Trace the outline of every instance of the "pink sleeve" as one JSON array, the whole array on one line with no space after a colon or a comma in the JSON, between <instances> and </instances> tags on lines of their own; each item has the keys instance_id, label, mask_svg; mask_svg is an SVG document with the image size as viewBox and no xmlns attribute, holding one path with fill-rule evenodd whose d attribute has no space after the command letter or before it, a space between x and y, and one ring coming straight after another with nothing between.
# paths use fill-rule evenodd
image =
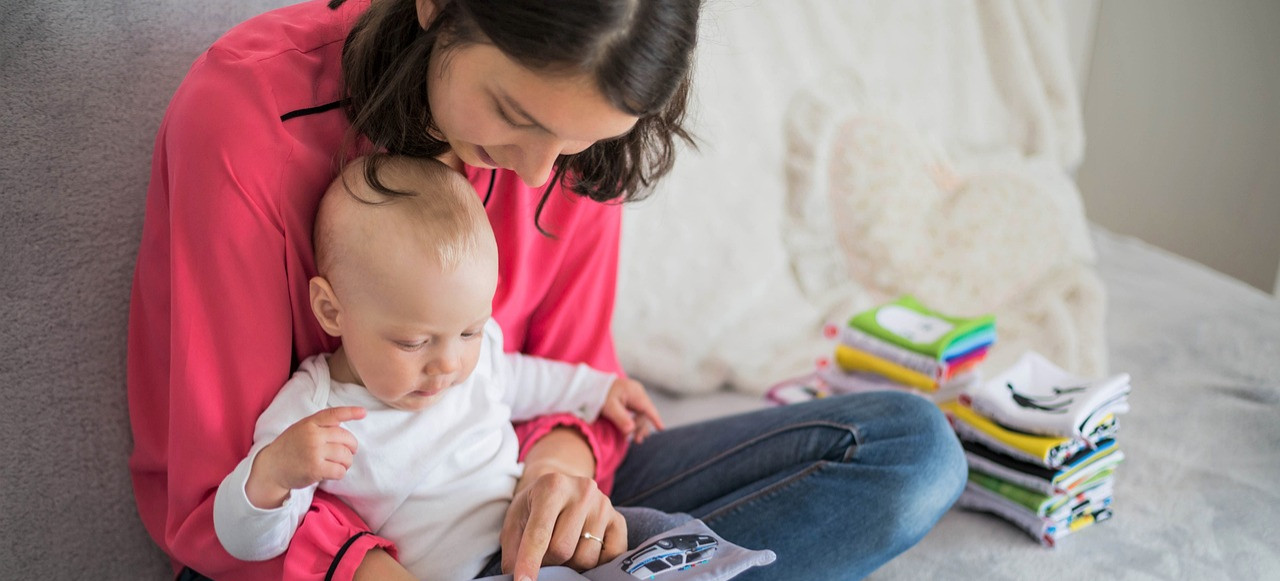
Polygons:
<instances>
[{"instance_id":1,"label":"pink sleeve","mask_svg":"<svg viewBox=\"0 0 1280 581\"><path fill-rule=\"evenodd\" d=\"M198 62L174 98L157 140L143 232L132 290L128 354L128 392L135 447L130 462L140 514L153 537L177 562L219 580L322 579L348 540L369 529L348 507L330 497L317 496L287 555L271 561L247 564L230 557L217 540L212 521L213 492L250 448L255 421L288 377L293 357L291 295L286 271L285 236L269 195L291 153L272 133L270 108L259 101L265 90L241 69L229 74L207 57ZM338 579L348 579L368 548L390 544L367 533L346 549Z\"/></svg>"},{"instance_id":2,"label":"pink sleeve","mask_svg":"<svg viewBox=\"0 0 1280 581\"><path fill-rule=\"evenodd\" d=\"M368 532L368 528L349 506L325 492L318 490L310 510L296 533L285 556L283 579L296 580L333 580L350 581L367 552L375 548L386 548L394 558L396 554L395 547L384 539Z\"/></svg>"},{"instance_id":3,"label":"pink sleeve","mask_svg":"<svg viewBox=\"0 0 1280 581\"><path fill-rule=\"evenodd\" d=\"M571 231L554 227L550 228L564 244L568 244L547 294L531 315L523 348L524 353L565 361L585 363L603 371L622 373L612 338L611 322L615 295L620 233L621 205L601 204L567 193L572 199L573 226ZM595 455L597 484L607 493L612 489L614 473L625 455L628 442L611 422L602 418L589 424L568 413L537 418L516 427L522 443L521 459L532 444L556 426L570 426L582 431ZM564 194L553 192L553 198Z\"/></svg>"}]
</instances>

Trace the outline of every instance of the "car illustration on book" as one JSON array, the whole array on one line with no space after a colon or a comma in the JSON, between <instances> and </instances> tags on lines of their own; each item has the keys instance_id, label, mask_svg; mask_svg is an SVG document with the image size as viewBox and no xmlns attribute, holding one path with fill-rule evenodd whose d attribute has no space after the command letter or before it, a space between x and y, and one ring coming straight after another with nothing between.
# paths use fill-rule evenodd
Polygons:
<instances>
[{"instance_id":1,"label":"car illustration on book","mask_svg":"<svg viewBox=\"0 0 1280 581\"><path fill-rule=\"evenodd\" d=\"M661 574L687 569L708 562L712 557L718 546L718 540L712 536L695 534L666 537L653 542L638 549L621 562L621 569L639 579L652 579Z\"/></svg>"}]
</instances>

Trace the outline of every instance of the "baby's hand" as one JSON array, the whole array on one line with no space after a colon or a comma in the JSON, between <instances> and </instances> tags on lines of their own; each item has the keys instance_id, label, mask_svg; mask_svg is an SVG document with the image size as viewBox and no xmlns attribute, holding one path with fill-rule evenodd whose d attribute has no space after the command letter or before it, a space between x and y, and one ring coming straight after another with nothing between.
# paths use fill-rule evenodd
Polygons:
<instances>
[{"instance_id":1,"label":"baby's hand","mask_svg":"<svg viewBox=\"0 0 1280 581\"><path fill-rule=\"evenodd\" d=\"M631 379L618 378L612 384L600 414L612 422L624 433L633 438L637 444L642 443L655 428L662 431L665 427L655 407L641 384Z\"/></svg>"},{"instance_id":2,"label":"baby's hand","mask_svg":"<svg viewBox=\"0 0 1280 581\"><path fill-rule=\"evenodd\" d=\"M249 499L256 507L267 509L281 506L290 490L309 486L324 480L337 480L343 478L352 464L358 441L350 432L338 425L342 422L365 418L365 408L348 406L325 409L300 420L288 428L270 444L260 451L254 461L246 488Z\"/></svg>"}]
</instances>

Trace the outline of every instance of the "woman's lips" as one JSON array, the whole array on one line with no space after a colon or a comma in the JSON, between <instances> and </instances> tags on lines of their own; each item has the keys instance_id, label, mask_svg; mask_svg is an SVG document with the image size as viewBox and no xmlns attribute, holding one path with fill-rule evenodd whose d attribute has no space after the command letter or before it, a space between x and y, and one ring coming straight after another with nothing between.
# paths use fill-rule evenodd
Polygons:
<instances>
[{"instance_id":1,"label":"woman's lips","mask_svg":"<svg viewBox=\"0 0 1280 581\"><path fill-rule=\"evenodd\" d=\"M500 167L496 161L490 156L484 148L480 146L476 146L477 153L481 161L493 168L497 168Z\"/></svg>"}]
</instances>

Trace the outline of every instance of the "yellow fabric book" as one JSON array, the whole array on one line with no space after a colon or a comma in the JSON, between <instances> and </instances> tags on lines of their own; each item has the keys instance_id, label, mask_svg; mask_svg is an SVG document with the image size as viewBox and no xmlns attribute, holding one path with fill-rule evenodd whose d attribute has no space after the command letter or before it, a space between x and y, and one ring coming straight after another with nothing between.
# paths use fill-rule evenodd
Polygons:
<instances>
[{"instance_id":1,"label":"yellow fabric book","mask_svg":"<svg viewBox=\"0 0 1280 581\"><path fill-rule=\"evenodd\" d=\"M975 412L970 408L957 402L946 402L938 406L949 415L1012 449L1020 451L1044 464L1055 464L1061 462L1050 462L1051 458L1059 457L1077 447L1071 438L1034 435L1008 430Z\"/></svg>"},{"instance_id":2,"label":"yellow fabric book","mask_svg":"<svg viewBox=\"0 0 1280 581\"><path fill-rule=\"evenodd\" d=\"M846 345L842 344L836 346L835 354L836 364L846 371L852 371L876 373L896 382L931 392L938 390L938 383L931 377Z\"/></svg>"}]
</instances>

